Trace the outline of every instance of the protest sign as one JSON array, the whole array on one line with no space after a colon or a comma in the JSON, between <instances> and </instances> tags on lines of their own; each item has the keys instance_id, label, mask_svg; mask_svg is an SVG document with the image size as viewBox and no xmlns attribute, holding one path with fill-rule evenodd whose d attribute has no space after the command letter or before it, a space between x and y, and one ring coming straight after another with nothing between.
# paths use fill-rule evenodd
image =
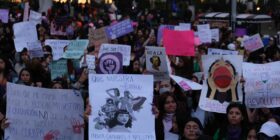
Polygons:
<instances>
[{"instance_id":1,"label":"protest sign","mask_svg":"<svg viewBox=\"0 0 280 140\"><path fill-rule=\"evenodd\" d=\"M29 2L25 2L24 8L23 21L28 21L29 13L29 11L30 7Z\"/></svg>"},{"instance_id":2,"label":"protest sign","mask_svg":"<svg viewBox=\"0 0 280 140\"><path fill-rule=\"evenodd\" d=\"M208 55L238 55L238 51L225 50L213 48L208 48Z\"/></svg>"},{"instance_id":3,"label":"protest sign","mask_svg":"<svg viewBox=\"0 0 280 140\"><path fill-rule=\"evenodd\" d=\"M14 41L14 45L15 45L16 52L21 52L25 47L27 49L28 48L27 43L25 39L16 39L15 37Z\"/></svg>"},{"instance_id":4,"label":"protest sign","mask_svg":"<svg viewBox=\"0 0 280 140\"><path fill-rule=\"evenodd\" d=\"M68 73L67 60L63 59L56 61L52 61L51 66L50 64L51 72L51 78L52 80L57 78L58 77L62 77L67 75Z\"/></svg>"},{"instance_id":5,"label":"protest sign","mask_svg":"<svg viewBox=\"0 0 280 140\"><path fill-rule=\"evenodd\" d=\"M129 140L133 139L146 140L155 140L155 122L154 116L151 111L152 107L150 104L153 98L153 77L150 75L121 75L113 74L109 75L103 74L89 74L89 97L92 108L96 108L90 113L92 114L89 120L89 140Z\"/></svg>"},{"instance_id":6,"label":"protest sign","mask_svg":"<svg viewBox=\"0 0 280 140\"><path fill-rule=\"evenodd\" d=\"M191 23L179 23L179 26L182 27L187 30L191 30Z\"/></svg>"},{"instance_id":7,"label":"protest sign","mask_svg":"<svg viewBox=\"0 0 280 140\"><path fill-rule=\"evenodd\" d=\"M88 46L89 40L85 39L80 39L82 40L75 40L71 41L66 49L66 50L63 54L63 58L70 59L80 59L82 55L83 55L85 50Z\"/></svg>"},{"instance_id":8,"label":"protest sign","mask_svg":"<svg viewBox=\"0 0 280 140\"><path fill-rule=\"evenodd\" d=\"M89 28L89 47L93 46L95 47L95 51L98 52L99 52L101 44L106 43L110 42L109 41L109 40L106 33L106 27L102 27L104 28L97 29Z\"/></svg>"},{"instance_id":9,"label":"protest sign","mask_svg":"<svg viewBox=\"0 0 280 140\"><path fill-rule=\"evenodd\" d=\"M201 43L211 43L212 41L212 35L211 30L200 30L202 31L198 31L197 33Z\"/></svg>"},{"instance_id":10,"label":"protest sign","mask_svg":"<svg viewBox=\"0 0 280 140\"><path fill-rule=\"evenodd\" d=\"M7 9L0 9L0 20L4 23L8 23L9 19L9 10Z\"/></svg>"},{"instance_id":11,"label":"protest sign","mask_svg":"<svg viewBox=\"0 0 280 140\"><path fill-rule=\"evenodd\" d=\"M256 34L248 38L246 38L243 40L243 44L246 50L250 51L251 52L255 51L263 47L264 47L262 40L259 34Z\"/></svg>"},{"instance_id":12,"label":"protest sign","mask_svg":"<svg viewBox=\"0 0 280 140\"><path fill-rule=\"evenodd\" d=\"M114 44L102 44L98 55L99 58L102 54L112 52L110 53L117 52L118 52L122 54L123 60L123 64L124 66L128 66L130 62L131 48L132 47L128 45Z\"/></svg>"},{"instance_id":13,"label":"protest sign","mask_svg":"<svg viewBox=\"0 0 280 140\"><path fill-rule=\"evenodd\" d=\"M27 42L34 42L38 41L37 31L36 28L36 24L32 22L18 22L20 23L16 23L13 25L14 37L15 35L14 42L16 51L18 52L22 51L23 48L27 48L28 50Z\"/></svg>"},{"instance_id":14,"label":"protest sign","mask_svg":"<svg viewBox=\"0 0 280 140\"><path fill-rule=\"evenodd\" d=\"M165 29L163 35L163 44L166 49L166 53L169 55L187 56L194 56L195 51L194 48L194 32L192 31L175 31L167 29Z\"/></svg>"},{"instance_id":15,"label":"protest sign","mask_svg":"<svg viewBox=\"0 0 280 140\"><path fill-rule=\"evenodd\" d=\"M38 57L43 57L44 55L44 54L41 43L40 41L37 41L33 42L27 42L27 47L29 48L27 48L29 52L29 54L31 58Z\"/></svg>"},{"instance_id":16,"label":"protest sign","mask_svg":"<svg viewBox=\"0 0 280 140\"><path fill-rule=\"evenodd\" d=\"M191 80L189 80L185 78L173 75L170 75L171 78L185 91L194 90L200 90L202 89L202 85L198 84L199 83L194 82Z\"/></svg>"},{"instance_id":17,"label":"protest sign","mask_svg":"<svg viewBox=\"0 0 280 140\"><path fill-rule=\"evenodd\" d=\"M119 74L123 73L123 59L122 54L118 52L113 52L115 53L103 53L99 58L99 63L97 69L97 73L100 74Z\"/></svg>"},{"instance_id":18,"label":"protest sign","mask_svg":"<svg viewBox=\"0 0 280 140\"><path fill-rule=\"evenodd\" d=\"M246 81L244 86L245 88L245 95L246 93L245 103L248 108L269 108L280 107L280 93L279 95L280 87L280 62L278 61L279 62L274 62L265 64L261 64L243 63L243 76L245 80Z\"/></svg>"},{"instance_id":19,"label":"protest sign","mask_svg":"<svg viewBox=\"0 0 280 140\"><path fill-rule=\"evenodd\" d=\"M95 56L93 55L86 55L86 63L88 67L89 70L94 70L95 68Z\"/></svg>"},{"instance_id":20,"label":"protest sign","mask_svg":"<svg viewBox=\"0 0 280 140\"><path fill-rule=\"evenodd\" d=\"M219 31L219 29L211 29L211 39L216 40L214 41L219 42L220 38Z\"/></svg>"},{"instance_id":21,"label":"protest sign","mask_svg":"<svg viewBox=\"0 0 280 140\"><path fill-rule=\"evenodd\" d=\"M166 58L165 48L161 47L149 47L147 46L145 51L146 57L146 68L148 72L154 75L154 80L157 81L162 81L169 80L169 75Z\"/></svg>"},{"instance_id":22,"label":"protest sign","mask_svg":"<svg viewBox=\"0 0 280 140\"><path fill-rule=\"evenodd\" d=\"M30 10L29 21L35 22L37 24L41 24L42 18L42 14L32 10Z\"/></svg>"},{"instance_id":23,"label":"protest sign","mask_svg":"<svg viewBox=\"0 0 280 140\"><path fill-rule=\"evenodd\" d=\"M115 39L122 36L127 34L131 32L133 32L134 28L133 30L132 22L128 19L127 19L113 25L110 25L112 26L106 28L106 32L107 36L111 39Z\"/></svg>"},{"instance_id":24,"label":"protest sign","mask_svg":"<svg viewBox=\"0 0 280 140\"><path fill-rule=\"evenodd\" d=\"M26 41L27 42L33 41L37 41L38 39L36 27L36 26L37 25L32 22L18 22L20 23L15 23L13 26L13 28L15 39L21 39Z\"/></svg>"},{"instance_id":25,"label":"protest sign","mask_svg":"<svg viewBox=\"0 0 280 140\"><path fill-rule=\"evenodd\" d=\"M174 30L181 31L186 31L191 30L191 24L189 23L180 23L179 26L175 26L174 29Z\"/></svg>"},{"instance_id":26,"label":"protest sign","mask_svg":"<svg viewBox=\"0 0 280 140\"><path fill-rule=\"evenodd\" d=\"M201 43L199 37L195 37L195 38L194 42L195 46L199 46Z\"/></svg>"},{"instance_id":27,"label":"protest sign","mask_svg":"<svg viewBox=\"0 0 280 140\"><path fill-rule=\"evenodd\" d=\"M80 140L84 138L84 128L83 130L84 121L82 117L81 117L84 111L84 105L82 97L78 91L57 89L52 89L40 88L29 86L20 85L9 83L7 83L7 109L6 116L9 120L10 124L9 127L5 129L5 140L46 140L55 139Z\"/></svg>"},{"instance_id":28,"label":"protest sign","mask_svg":"<svg viewBox=\"0 0 280 140\"><path fill-rule=\"evenodd\" d=\"M53 2L53 0L39 0L39 12L43 13L42 12L48 13L48 10L52 8Z\"/></svg>"},{"instance_id":29,"label":"protest sign","mask_svg":"<svg viewBox=\"0 0 280 140\"><path fill-rule=\"evenodd\" d=\"M70 44L71 40L58 40L48 39L45 41L45 45L49 45L52 49L53 60L56 60L54 61L58 60L63 57L64 49L64 48Z\"/></svg>"},{"instance_id":30,"label":"protest sign","mask_svg":"<svg viewBox=\"0 0 280 140\"><path fill-rule=\"evenodd\" d=\"M240 37L245 36L243 35L247 35L247 29L245 28L236 28L235 32L235 36Z\"/></svg>"},{"instance_id":31,"label":"protest sign","mask_svg":"<svg viewBox=\"0 0 280 140\"><path fill-rule=\"evenodd\" d=\"M62 17L56 17L52 22L51 20L50 31L51 35L64 36L68 35L66 33L66 29L69 21L69 17L65 16L60 16Z\"/></svg>"},{"instance_id":32,"label":"protest sign","mask_svg":"<svg viewBox=\"0 0 280 140\"><path fill-rule=\"evenodd\" d=\"M199 24L201 25L197 25L197 31L199 32L205 30L210 30L210 25L208 24Z\"/></svg>"},{"instance_id":33,"label":"protest sign","mask_svg":"<svg viewBox=\"0 0 280 140\"><path fill-rule=\"evenodd\" d=\"M206 111L221 113L226 113L226 109L229 103L232 102L242 101L242 95L241 84L239 83L242 71L242 63L243 59L241 55L203 55L202 60L204 71L204 76L205 80L203 82L203 86L200 98L199 105L200 108Z\"/></svg>"},{"instance_id":34,"label":"protest sign","mask_svg":"<svg viewBox=\"0 0 280 140\"><path fill-rule=\"evenodd\" d=\"M163 30L166 29L174 30L175 26L173 25L160 25L158 29L157 38L157 43L158 45L162 45L162 42Z\"/></svg>"}]
</instances>

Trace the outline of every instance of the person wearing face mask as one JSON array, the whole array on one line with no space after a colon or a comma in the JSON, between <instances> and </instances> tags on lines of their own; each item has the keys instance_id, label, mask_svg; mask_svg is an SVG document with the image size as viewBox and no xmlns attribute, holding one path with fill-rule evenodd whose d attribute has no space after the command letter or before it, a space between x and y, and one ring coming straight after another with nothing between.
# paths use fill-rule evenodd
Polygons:
<instances>
[{"instance_id":1,"label":"person wearing face mask","mask_svg":"<svg viewBox=\"0 0 280 140\"><path fill-rule=\"evenodd\" d=\"M187 120L185 124L183 134L180 139L181 140L211 140L211 138L205 135L204 136L202 132L203 128L202 125L199 120L200 119L195 118L191 118Z\"/></svg>"}]
</instances>

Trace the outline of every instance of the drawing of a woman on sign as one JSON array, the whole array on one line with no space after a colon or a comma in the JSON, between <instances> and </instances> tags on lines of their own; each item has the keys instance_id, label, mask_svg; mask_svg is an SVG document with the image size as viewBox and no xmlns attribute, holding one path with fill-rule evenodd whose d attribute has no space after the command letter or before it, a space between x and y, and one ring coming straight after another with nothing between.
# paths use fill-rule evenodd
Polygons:
<instances>
[{"instance_id":1,"label":"drawing of a woman on sign","mask_svg":"<svg viewBox=\"0 0 280 140\"><path fill-rule=\"evenodd\" d=\"M94 119L95 123L95 129L101 130L104 129L108 129L109 132L129 132L129 130L128 129L132 127L132 121L133 121L137 120L133 113L135 111L139 111L146 100L146 98L144 97L138 97L134 98L132 94L128 91L124 91L124 96L120 98L120 93L118 88L111 88L106 90L107 93L110 97L106 99L106 103L102 106L101 107L101 111L100 109L98 115L99 116Z\"/></svg>"},{"instance_id":2,"label":"drawing of a woman on sign","mask_svg":"<svg viewBox=\"0 0 280 140\"><path fill-rule=\"evenodd\" d=\"M109 132L130 132L128 128L131 128L132 126L132 118L130 114L127 110L118 110L115 114L113 119L111 120L110 121L108 125L109 125Z\"/></svg>"},{"instance_id":3,"label":"drawing of a woman on sign","mask_svg":"<svg viewBox=\"0 0 280 140\"><path fill-rule=\"evenodd\" d=\"M236 89L237 91L237 86L239 77L238 76L234 67L231 63L231 62L223 60L224 59L218 59L220 60L216 60L210 67L208 73L209 71L209 76L207 80L207 82L209 89L207 93L207 98L214 100L218 100L221 104L222 103L225 101L229 102L234 101L234 102L238 101L239 98Z\"/></svg>"},{"instance_id":4,"label":"drawing of a woman on sign","mask_svg":"<svg viewBox=\"0 0 280 140\"><path fill-rule=\"evenodd\" d=\"M160 71L161 61L159 56L154 55L154 56L150 58L150 63L151 61L152 65L153 70L158 71Z\"/></svg>"},{"instance_id":5,"label":"drawing of a woman on sign","mask_svg":"<svg viewBox=\"0 0 280 140\"><path fill-rule=\"evenodd\" d=\"M122 109L127 110L130 114L132 116L133 120L136 120L135 115L134 117L133 111L138 111L141 107L141 105L145 102L146 98L144 97L140 97L134 98L130 92L128 91L124 91L124 97L121 97L120 102L121 104L120 109Z\"/></svg>"},{"instance_id":6,"label":"drawing of a woman on sign","mask_svg":"<svg viewBox=\"0 0 280 140\"><path fill-rule=\"evenodd\" d=\"M120 92L118 88L114 88L106 90L106 92L113 100L115 105L118 106L119 101L120 97Z\"/></svg>"}]
</instances>

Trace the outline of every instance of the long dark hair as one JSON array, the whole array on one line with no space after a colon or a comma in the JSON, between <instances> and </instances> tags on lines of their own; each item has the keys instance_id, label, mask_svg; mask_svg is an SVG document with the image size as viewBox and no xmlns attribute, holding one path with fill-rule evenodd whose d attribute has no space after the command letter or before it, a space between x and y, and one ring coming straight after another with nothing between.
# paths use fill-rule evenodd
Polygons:
<instances>
[{"instance_id":1,"label":"long dark hair","mask_svg":"<svg viewBox=\"0 0 280 140\"><path fill-rule=\"evenodd\" d=\"M127 127L131 128L132 126L132 118L128 111L126 110L119 110L114 114L114 118L110 121L109 122L108 126L110 127L108 128L112 128L118 125L122 125L117 119L118 115L121 114L128 114L129 115L129 119L127 123L125 124L125 128L129 128Z\"/></svg>"},{"instance_id":2,"label":"long dark hair","mask_svg":"<svg viewBox=\"0 0 280 140\"><path fill-rule=\"evenodd\" d=\"M233 102L229 104L226 110L226 115L228 115L230 110L233 108L237 108L239 109L241 113L243 118L240 125L241 131L240 139L244 138L246 137L246 133L247 129L245 128L247 128L248 118L245 105L242 104L238 102ZM227 137L228 126L230 126L230 123L228 119L226 119L226 122L222 124L222 127L220 129L219 136L218 140L222 140L222 139Z\"/></svg>"}]
</instances>

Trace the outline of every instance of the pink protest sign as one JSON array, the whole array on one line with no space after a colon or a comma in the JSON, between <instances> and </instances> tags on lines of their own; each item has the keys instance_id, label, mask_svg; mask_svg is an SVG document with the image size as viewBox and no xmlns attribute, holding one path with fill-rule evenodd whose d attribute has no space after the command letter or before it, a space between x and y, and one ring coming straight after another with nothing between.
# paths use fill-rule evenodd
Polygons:
<instances>
[{"instance_id":1,"label":"pink protest sign","mask_svg":"<svg viewBox=\"0 0 280 140\"><path fill-rule=\"evenodd\" d=\"M0 9L0 20L4 23L8 23L9 17L9 10L7 9Z\"/></svg>"},{"instance_id":2,"label":"pink protest sign","mask_svg":"<svg viewBox=\"0 0 280 140\"><path fill-rule=\"evenodd\" d=\"M180 86L181 87L186 91L191 90L191 88L186 82L182 81L178 83Z\"/></svg>"},{"instance_id":3,"label":"pink protest sign","mask_svg":"<svg viewBox=\"0 0 280 140\"><path fill-rule=\"evenodd\" d=\"M195 46L199 46L201 43L199 38L197 37L196 36L194 42Z\"/></svg>"},{"instance_id":4,"label":"pink protest sign","mask_svg":"<svg viewBox=\"0 0 280 140\"><path fill-rule=\"evenodd\" d=\"M171 55L186 56L193 56L195 55L194 42L195 40L193 31L177 31L166 29L165 29L163 33L163 44L166 49L166 51L167 55Z\"/></svg>"},{"instance_id":5,"label":"pink protest sign","mask_svg":"<svg viewBox=\"0 0 280 140\"><path fill-rule=\"evenodd\" d=\"M252 36L244 40L243 39L243 44L246 50L250 51L251 52L255 51L263 47L264 47L262 40L259 34L256 34Z\"/></svg>"}]
</instances>

